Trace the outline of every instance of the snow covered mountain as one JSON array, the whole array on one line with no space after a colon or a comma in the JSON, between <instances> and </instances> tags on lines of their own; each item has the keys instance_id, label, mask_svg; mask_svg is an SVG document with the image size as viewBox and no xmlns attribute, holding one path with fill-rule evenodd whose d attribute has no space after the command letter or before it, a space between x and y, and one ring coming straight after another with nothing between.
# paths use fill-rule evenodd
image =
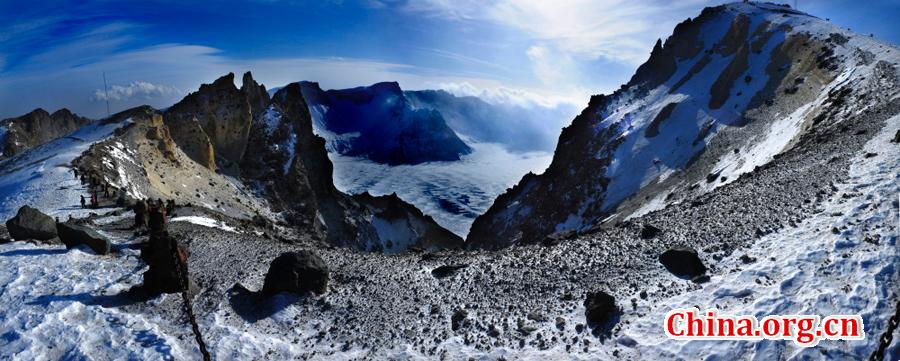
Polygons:
<instances>
[{"instance_id":1,"label":"snow covered mountain","mask_svg":"<svg viewBox=\"0 0 900 361\"><path fill-rule=\"evenodd\" d=\"M415 164L432 161L458 161L461 155L469 154L471 150L446 123L439 111L413 108L396 82L379 83L368 87L323 91L316 82L300 82L300 88L309 108L317 134L325 138L328 150L350 156L363 156L376 162L393 165L404 164Z\"/></svg>"},{"instance_id":2,"label":"snow covered mountain","mask_svg":"<svg viewBox=\"0 0 900 361\"><path fill-rule=\"evenodd\" d=\"M824 134L845 131L854 121L855 115L881 111L897 97L895 68L900 55L896 48L784 6L765 3L734 3L705 9L698 17L681 22L665 42L658 41L646 63L642 64L629 82L613 94L593 96L587 108L561 133L553 162L543 175L527 174L517 185L498 198L487 213L477 218L468 237L469 246L494 248L539 241L548 235L587 231L605 224L613 224L678 203L702 202L705 196L744 177L754 178L754 172L792 149L835 138Z\"/></svg>"}]
</instances>

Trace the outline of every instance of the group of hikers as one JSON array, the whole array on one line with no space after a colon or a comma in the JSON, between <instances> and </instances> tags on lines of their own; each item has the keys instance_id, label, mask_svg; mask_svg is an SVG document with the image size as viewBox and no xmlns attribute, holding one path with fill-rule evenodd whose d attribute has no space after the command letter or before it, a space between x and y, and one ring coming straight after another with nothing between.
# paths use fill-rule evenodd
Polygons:
<instances>
[{"instance_id":1,"label":"group of hikers","mask_svg":"<svg viewBox=\"0 0 900 361\"><path fill-rule=\"evenodd\" d=\"M170 199L165 201L160 198L155 201L148 198L143 200L139 200L134 204L133 209L135 213L135 220L134 229L141 229L148 228L151 230L165 230L166 216L174 213L176 205L174 200ZM120 207L124 207L126 202L126 194L124 190L119 190L97 177L93 175L88 175L82 170L80 173L78 167L72 168L76 180L80 180L83 184L87 184L90 193L89 200L83 195L81 197L81 208L98 208L100 203L100 196L110 200L112 196L116 196L116 206Z\"/></svg>"},{"instance_id":2,"label":"group of hikers","mask_svg":"<svg viewBox=\"0 0 900 361\"><path fill-rule=\"evenodd\" d=\"M81 195L80 203L82 208L90 208L95 209L100 207L100 195L107 199L111 199L113 195L117 196L116 203L117 206L124 206L125 200L125 190L118 190L114 187L93 175L86 175L84 171L80 172L78 168L72 168L73 173L76 180L80 180L83 184L87 184L89 192L89 200L83 195Z\"/></svg>"}]
</instances>

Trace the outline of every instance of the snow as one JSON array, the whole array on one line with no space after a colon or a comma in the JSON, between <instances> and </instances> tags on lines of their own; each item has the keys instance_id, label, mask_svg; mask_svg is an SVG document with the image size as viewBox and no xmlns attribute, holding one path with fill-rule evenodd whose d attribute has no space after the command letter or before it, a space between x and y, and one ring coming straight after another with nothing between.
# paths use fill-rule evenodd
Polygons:
<instances>
[{"instance_id":1,"label":"snow","mask_svg":"<svg viewBox=\"0 0 900 361\"><path fill-rule=\"evenodd\" d=\"M134 182L130 176L125 163L131 163L131 168L144 166L135 162L136 152L126 147L120 142L116 141L107 147L109 154L113 157L112 161L104 156L103 163L109 172L115 171L118 177L113 179L104 176L104 181L116 188L124 190L131 197L137 199L143 199L147 197L144 194Z\"/></svg>"},{"instance_id":2,"label":"snow","mask_svg":"<svg viewBox=\"0 0 900 361\"><path fill-rule=\"evenodd\" d=\"M170 219L170 222L186 222L211 228L217 228L226 231L234 233L239 233L235 227L230 226L223 221L218 221L207 217L197 216L181 216Z\"/></svg>"},{"instance_id":3,"label":"snow","mask_svg":"<svg viewBox=\"0 0 900 361\"><path fill-rule=\"evenodd\" d=\"M727 273L716 275L701 289L657 302L655 307L639 310L644 316L632 318L623 333L638 343L634 350L644 358L665 359L677 356L686 359L721 359L822 358L839 360L865 358L871 353L895 306L900 278L900 246L898 242L898 195L900 191L900 148L888 142L900 127L900 115L888 120L888 126L866 145L865 152L879 153L876 157L864 158L861 153L852 163L847 183L838 185L837 195L823 206L824 211L798 225L761 239L745 252L738 252L716 264ZM717 307L723 313L762 316L774 314L860 314L863 318L866 337L860 341L823 341L815 348L798 348L789 341L678 341L666 339L662 327L662 320L668 309L698 305L702 308ZM745 266L739 258L745 253L758 260ZM832 227L841 231L833 235Z\"/></svg>"},{"instance_id":4,"label":"snow","mask_svg":"<svg viewBox=\"0 0 900 361\"><path fill-rule=\"evenodd\" d=\"M761 166L772 160L774 156L784 151L800 132L803 124L814 116L812 109L818 109L827 99L828 93L846 84L855 70L851 68L841 73L828 87L821 92L819 97L810 103L798 108L791 114L773 122L768 132L759 140L751 143L740 149L738 153L726 153L712 169L727 180L723 182L707 182L700 185L709 190L734 181L741 175L753 171L757 166Z\"/></svg>"},{"instance_id":5,"label":"snow","mask_svg":"<svg viewBox=\"0 0 900 361\"><path fill-rule=\"evenodd\" d=\"M375 196L386 195L396 192L401 199L414 205L425 214L433 217L437 223L458 235L465 237L476 216L485 212L497 196L513 185L528 172L541 173L550 163L553 154L540 152L520 154L507 152L502 145L490 143L469 143L474 152L455 162L431 162L414 165L389 166L364 159L328 153L334 165L334 183L339 190L353 194L367 191Z\"/></svg>"},{"instance_id":6,"label":"snow","mask_svg":"<svg viewBox=\"0 0 900 361\"><path fill-rule=\"evenodd\" d=\"M63 219L69 216L81 217L89 212L102 213L104 209L81 209L80 204L80 196L88 194L85 187L74 177L69 164L93 144L111 136L114 130L131 121L129 119L122 122L110 124L93 124L86 126L71 134L0 162L0 220L5 220L14 216L20 207L27 204L53 216L57 216Z\"/></svg>"},{"instance_id":7,"label":"snow","mask_svg":"<svg viewBox=\"0 0 900 361\"><path fill-rule=\"evenodd\" d=\"M0 266L5 271L0 274L0 304L4 305L0 311L0 359L36 360L127 359L165 360L186 359L193 356L191 348L186 349L178 335L164 332L156 319L130 313L114 306L126 300L116 295L141 282L141 275L145 268L138 256L138 251L122 248L117 256L97 256L86 248L67 251L61 246L53 247L37 246L21 241L0 246Z\"/></svg>"}]
</instances>

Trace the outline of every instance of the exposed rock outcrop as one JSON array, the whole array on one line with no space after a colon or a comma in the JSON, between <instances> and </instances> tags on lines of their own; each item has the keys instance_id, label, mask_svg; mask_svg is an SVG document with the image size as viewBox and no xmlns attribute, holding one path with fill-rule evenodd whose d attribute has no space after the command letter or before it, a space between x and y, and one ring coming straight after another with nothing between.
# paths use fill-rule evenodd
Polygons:
<instances>
[{"instance_id":1,"label":"exposed rock outcrop","mask_svg":"<svg viewBox=\"0 0 900 361\"><path fill-rule=\"evenodd\" d=\"M228 168L242 160L246 147L254 111L261 111L268 99L265 89L252 79L252 75L248 72L244 75L242 88L238 89L234 83L234 74L230 73L209 84L203 84L198 91L190 94L165 112L165 122L172 130L175 140L190 158L211 169L215 169L217 161Z\"/></svg>"},{"instance_id":2,"label":"exposed rock outcrop","mask_svg":"<svg viewBox=\"0 0 900 361\"><path fill-rule=\"evenodd\" d=\"M436 224L433 219L394 195L385 197L374 197L367 195L349 196L337 190L333 182L333 166L327 155L324 139L314 134L309 108L301 91L301 83L291 83L275 93L267 110L258 116L253 124L247 152L242 167L244 178L261 186L276 211L285 211L284 216L290 223L333 244L369 250L400 251L414 245L430 249L459 247L463 240ZM395 239L399 235L404 239Z\"/></svg>"},{"instance_id":3,"label":"exposed rock outcrop","mask_svg":"<svg viewBox=\"0 0 900 361\"><path fill-rule=\"evenodd\" d=\"M7 119L0 121L0 159L6 158L43 144L52 140L69 134L85 125L89 124L92 120L77 115L66 109L61 109L51 114L43 109L38 108L31 112L20 117Z\"/></svg>"}]
</instances>

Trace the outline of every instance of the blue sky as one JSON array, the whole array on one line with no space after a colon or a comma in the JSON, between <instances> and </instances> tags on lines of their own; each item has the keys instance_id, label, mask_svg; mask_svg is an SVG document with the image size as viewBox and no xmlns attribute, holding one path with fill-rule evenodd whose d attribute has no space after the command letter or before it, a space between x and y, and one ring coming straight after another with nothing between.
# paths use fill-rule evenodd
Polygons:
<instances>
[{"instance_id":1,"label":"blue sky","mask_svg":"<svg viewBox=\"0 0 900 361\"><path fill-rule=\"evenodd\" d=\"M638 64L645 60L655 40L667 36L675 24L720 1L694 0L668 1L582 0L458 0L208 1L0 1L0 119L21 114L40 106L52 111L64 107L94 118L106 114L101 73L106 72L113 112L142 104L164 107L170 105L200 85L228 72L241 73L250 69L258 80L270 87L301 80L319 81L324 88L344 88L384 81L399 81L404 89L445 88L461 94L481 95L499 101L514 101L550 106L562 103L584 105L589 94L610 92L628 79ZM896 44L900 41L900 0L851 1L847 0L800 1L800 9L863 33L870 34Z\"/></svg>"}]
</instances>

